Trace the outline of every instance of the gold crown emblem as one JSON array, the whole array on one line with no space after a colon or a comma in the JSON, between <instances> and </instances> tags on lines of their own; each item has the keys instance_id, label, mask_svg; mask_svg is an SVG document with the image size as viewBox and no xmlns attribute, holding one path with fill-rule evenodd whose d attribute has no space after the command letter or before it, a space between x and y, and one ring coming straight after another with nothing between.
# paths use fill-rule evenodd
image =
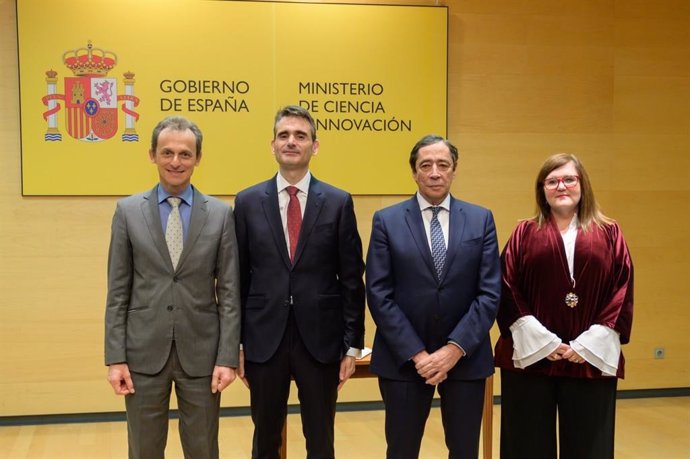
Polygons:
<instances>
[{"instance_id":1,"label":"gold crown emblem","mask_svg":"<svg viewBox=\"0 0 690 459\"><path fill-rule=\"evenodd\" d=\"M117 63L117 57L114 53L98 48L94 48L90 40L85 48L80 48L68 51L63 54L63 63L77 76L93 75L94 76L106 76L110 70L114 68Z\"/></svg>"}]
</instances>

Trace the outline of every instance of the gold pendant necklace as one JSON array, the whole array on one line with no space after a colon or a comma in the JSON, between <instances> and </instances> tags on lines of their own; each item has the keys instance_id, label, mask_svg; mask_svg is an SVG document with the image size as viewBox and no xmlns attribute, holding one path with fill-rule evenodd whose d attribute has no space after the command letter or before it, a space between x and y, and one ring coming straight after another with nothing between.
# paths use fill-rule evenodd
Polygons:
<instances>
[{"instance_id":1,"label":"gold pendant necklace","mask_svg":"<svg viewBox=\"0 0 690 459\"><path fill-rule=\"evenodd\" d=\"M577 295L572 291L568 293L567 293L565 297L565 303L567 307L573 308L577 306L579 299ZM572 279L572 284L573 290L575 287L575 282L574 278L570 278Z\"/></svg>"}]
</instances>

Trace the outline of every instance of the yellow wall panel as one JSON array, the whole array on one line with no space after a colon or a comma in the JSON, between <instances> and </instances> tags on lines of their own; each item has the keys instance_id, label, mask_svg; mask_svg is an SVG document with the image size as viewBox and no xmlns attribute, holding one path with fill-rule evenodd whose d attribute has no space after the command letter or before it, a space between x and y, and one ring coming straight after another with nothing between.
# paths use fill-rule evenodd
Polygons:
<instances>
[{"instance_id":1,"label":"yellow wall panel","mask_svg":"<svg viewBox=\"0 0 690 459\"><path fill-rule=\"evenodd\" d=\"M268 142L272 118L279 105L298 104L309 109L316 121L323 148L313 167L315 174L331 177L330 182L359 194L397 194L412 190L374 172L384 167L399 174L405 167L390 160L389 152L408 146L430 130L446 134L447 8L331 4L325 5L283 2L227 2L192 0L168 0L163 8L155 2L120 0L116 5L86 0L56 0L39 4L30 0L17 0L22 136L22 188L24 195L127 195L148 187L155 177L151 170L139 167L152 127L164 116L183 114L198 123L204 133L204 159L195 181L206 194L233 194L265 178L264 171L274 165ZM92 18L84 12L104 8L102 20ZM79 27L64 27L79 16ZM191 24L204 24L202 35ZM409 62L415 62L415 71L409 71ZM371 167L359 169L362 160ZM178 18L184 16L187 23L180 24Z\"/></svg>"},{"instance_id":2,"label":"yellow wall panel","mask_svg":"<svg viewBox=\"0 0 690 459\"><path fill-rule=\"evenodd\" d=\"M453 194L493 209L501 248L518 220L533 213L533 180L544 157L558 151L574 152L584 159L604 211L620 222L636 266L635 313L631 343L625 346L627 376L620 389L690 387L688 347L690 324L690 244L686 241L690 218L690 138L690 5L686 0L565 1L466 0L441 2L449 6L448 75L448 136L460 147L460 162ZM124 410L123 400L111 394L102 360L107 245L115 198L21 197L16 26L14 0L0 0L0 154L3 158L0 197L0 416ZM374 211L409 196L374 196L355 196L358 225L366 250ZM374 380L348 382L340 395L342 401L381 400ZM386 168L372 172L389 176L410 189L414 188L407 163L410 145L390 155L399 164L394 175ZM223 395L223 406L248 406L248 391L240 384L233 384ZM155 180L155 173L142 147L136 171ZM262 142L268 145L271 112L260 128ZM269 176L276 168L269 156L257 164ZM373 344L374 323L367 317L366 344ZM654 347L666 348L666 359L653 359ZM434 5L435 1L406 1L395 4ZM325 180L331 180L332 173L325 167L317 173ZM199 167L200 178L213 161ZM411 61L409 71L419 71Z\"/></svg>"}]
</instances>

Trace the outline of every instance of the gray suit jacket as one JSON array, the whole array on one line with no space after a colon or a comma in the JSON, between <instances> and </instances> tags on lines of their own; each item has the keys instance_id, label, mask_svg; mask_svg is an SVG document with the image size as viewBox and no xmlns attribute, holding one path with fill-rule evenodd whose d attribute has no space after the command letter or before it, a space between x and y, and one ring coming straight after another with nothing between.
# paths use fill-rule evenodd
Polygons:
<instances>
[{"instance_id":1,"label":"gray suit jacket","mask_svg":"<svg viewBox=\"0 0 690 459\"><path fill-rule=\"evenodd\" d=\"M217 199L202 194L195 188L189 228L177 269L173 270L161 223L157 200L157 186L150 191L119 200L113 219L108 265L108 290L105 319L105 364L126 363L132 371L148 374L158 373L166 363L174 339L178 356L183 369L191 376L206 376L212 374L214 365L237 367L240 330L240 307L238 257L233 215L230 206Z\"/></svg>"}]
</instances>

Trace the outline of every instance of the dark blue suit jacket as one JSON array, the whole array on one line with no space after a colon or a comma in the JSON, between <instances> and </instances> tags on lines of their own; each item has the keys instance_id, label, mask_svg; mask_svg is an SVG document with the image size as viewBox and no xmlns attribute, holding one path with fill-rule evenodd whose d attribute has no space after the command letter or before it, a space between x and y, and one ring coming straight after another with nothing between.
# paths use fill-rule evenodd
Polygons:
<instances>
[{"instance_id":1,"label":"dark blue suit jacket","mask_svg":"<svg viewBox=\"0 0 690 459\"><path fill-rule=\"evenodd\" d=\"M448 374L448 378L466 380L485 378L493 373L493 362L489 332L495 319L501 290L500 266L495 226L492 214L489 210L451 197L447 256L443 275L437 280L429 246L417 198L413 198L375 213L367 260L366 284L368 304L377 327L373 349L371 369L376 375L395 380L421 380L410 359L422 349L432 353L450 341L458 343L467 353Z\"/></svg>"},{"instance_id":2,"label":"dark blue suit jacket","mask_svg":"<svg viewBox=\"0 0 690 459\"><path fill-rule=\"evenodd\" d=\"M235 199L235 215L240 265L242 316L242 340L245 358L249 361L261 363L266 361L276 352L284 333L291 307L294 311L294 315L302 340L313 357L323 363L338 362L350 347L362 348L364 333L364 295L362 248L356 224L352 198L348 193L320 181L312 176L298 244L295 255L295 264L291 263L280 216L276 181L275 177L240 192Z\"/></svg>"}]
</instances>

